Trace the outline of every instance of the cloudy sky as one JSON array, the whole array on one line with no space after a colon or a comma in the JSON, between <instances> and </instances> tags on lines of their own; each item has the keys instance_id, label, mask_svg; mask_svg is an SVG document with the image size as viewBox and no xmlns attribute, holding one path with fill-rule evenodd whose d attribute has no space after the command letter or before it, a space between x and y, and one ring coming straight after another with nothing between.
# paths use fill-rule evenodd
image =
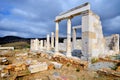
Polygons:
<instances>
[{"instance_id":1,"label":"cloudy sky","mask_svg":"<svg viewBox=\"0 0 120 80\"><path fill-rule=\"evenodd\" d=\"M50 34L51 32L55 32L55 23L54 21L56 16L60 13L75 7L86 2L88 2L91 4L91 8L93 11L94 12L100 16L104 33L104 35L108 35L116 33L120 34L120 0L0 0L0 37L11 35L23 37L30 38L35 38L46 37L46 34ZM67 26L66 24L66 20L65 20L61 22L60 23L60 36L65 36L66 34L66 30ZM79 16L72 19L72 26L79 25L81 24L81 16ZM81 31L78 31L78 35L79 33Z\"/></svg>"}]
</instances>

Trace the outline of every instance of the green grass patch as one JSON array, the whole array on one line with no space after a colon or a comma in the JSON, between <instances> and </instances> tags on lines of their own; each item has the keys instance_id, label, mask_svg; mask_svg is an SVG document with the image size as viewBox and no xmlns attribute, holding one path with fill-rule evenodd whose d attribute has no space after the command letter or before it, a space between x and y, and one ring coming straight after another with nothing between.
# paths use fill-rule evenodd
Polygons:
<instances>
[{"instance_id":1,"label":"green grass patch","mask_svg":"<svg viewBox=\"0 0 120 80\"><path fill-rule=\"evenodd\" d=\"M91 61L92 64L98 62L98 58L92 58Z\"/></svg>"}]
</instances>

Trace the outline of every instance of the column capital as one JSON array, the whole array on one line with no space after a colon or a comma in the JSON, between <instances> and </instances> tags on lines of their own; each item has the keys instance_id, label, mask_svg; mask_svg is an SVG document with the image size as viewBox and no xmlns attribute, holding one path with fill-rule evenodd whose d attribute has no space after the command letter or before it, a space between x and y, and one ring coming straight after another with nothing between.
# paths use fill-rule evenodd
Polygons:
<instances>
[{"instance_id":1,"label":"column capital","mask_svg":"<svg viewBox=\"0 0 120 80\"><path fill-rule=\"evenodd\" d=\"M55 20L55 22L59 22L58 23L62 20Z\"/></svg>"},{"instance_id":2,"label":"column capital","mask_svg":"<svg viewBox=\"0 0 120 80\"><path fill-rule=\"evenodd\" d=\"M73 30L76 30L76 28L72 27Z\"/></svg>"},{"instance_id":3,"label":"column capital","mask_svg":"<svg viewBox=\"0 0 120 80\"><path fill-rule=\"evenodd\" d=\"M68 19L71 19L75 16L69 16Z\"/></svg>"}]
</instances>

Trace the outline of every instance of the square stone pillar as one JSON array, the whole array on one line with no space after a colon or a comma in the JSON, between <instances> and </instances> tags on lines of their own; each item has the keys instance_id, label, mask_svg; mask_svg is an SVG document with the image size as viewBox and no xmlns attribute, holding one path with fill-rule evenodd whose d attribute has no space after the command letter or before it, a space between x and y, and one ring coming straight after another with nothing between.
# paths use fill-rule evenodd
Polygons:
<instances>
[{"instance_id":1,"label":"square stone pillar","mask_svg":"<svg viewBox=\"0 0 120 80\"><path fill-rule=\"evenodd\" d=\"M48 33L47 38L47 49L49 52L50 48L50 37Z\"/></svg>"},{"instance_id":2,"label":"square stone pillar","mask_svg":"<svg viewBox=\"0 0 120 80\"><path fill-rule=\"evenodd\" d=\"M58 45L59 41L59 22L57 20L56 25L56 29L55 42L55 54L59 54L59 49Z\"/></svg>"},{"instance_id":3,"label":"square stone pillar","mask_svg":"<svg viewBox=\"0 0 120 80\"><path fill-rule=\"evenodd\" d=\"M71 56L71 19L69 18L67 22L67 47L66 51L67 49L66 56L69 57Z\"/></svg>"},{"instance_id":4,"label":"square stone pillar","mask_svg":"<svg viewBox=\"0 0 120 80\"><path fill-rule=\"evenodd\" d=\"M52 32L51 35L51 48L54 48L54 32Z\"/></svg>"},{"instance_id":5,"label":"square stone pillar","mask_svg":"<svg viewBox=\"0 0 120 80\"><path fill-rule=\"evenodd\" d=\"M89 60L90 54L91 56L92 44L91 46L92 41L90 41L89 34L91 32L90 27L93 27L89 24L91 24L90 20L91 18L91 14L90 16L89 12L87 12L83 14L82 17L82 51L83 57L82 58L86 60Z\"/></svg>"},{"instance_id":6,"label":"square stone pillar","mask_svg":"<svg viewBox=\"0 0 120 80\"><path fill-rule=\"evenodd\" d=\"M76 43L76 30L77 29L73 28L73 39L72 37L73 41L73 51L75 49Z\"/></svg>"}]
</instances>

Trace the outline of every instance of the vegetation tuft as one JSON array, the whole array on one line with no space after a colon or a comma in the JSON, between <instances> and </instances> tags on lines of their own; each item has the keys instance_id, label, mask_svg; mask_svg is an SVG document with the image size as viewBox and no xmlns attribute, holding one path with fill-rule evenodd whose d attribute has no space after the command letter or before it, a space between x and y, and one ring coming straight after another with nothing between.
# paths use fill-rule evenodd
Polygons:
<instances>
[{"instance_id":1,"label":"vegetation tuft","mask_svg":"<svg viewBox=\"0 0 120 80\"><path fill-rule=\"evenodd\" d=\"M91 61L92 64L98 62L98 58L92 58Z\"/></svg>"}]
</instances>

